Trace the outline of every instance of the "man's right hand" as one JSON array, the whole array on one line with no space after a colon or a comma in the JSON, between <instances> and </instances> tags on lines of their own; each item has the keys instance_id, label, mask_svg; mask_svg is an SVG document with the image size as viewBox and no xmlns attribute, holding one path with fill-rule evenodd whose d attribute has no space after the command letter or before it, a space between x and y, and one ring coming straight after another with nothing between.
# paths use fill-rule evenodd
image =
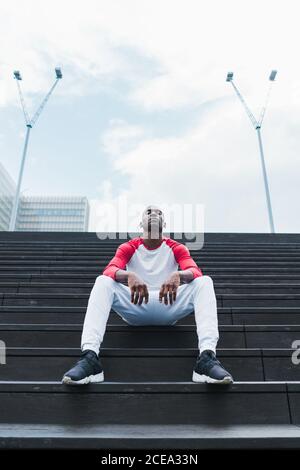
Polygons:
<instances>
[{"instance_id":1,"label":"man's right hand","mask_svg":"<svg viewBox=\"0 0 300 470\"><path fill-rule=\"evenodd\" d=\"M148 303L149 295L148 289L145 283L134 273L128 273L128 287L130 288L131 294L131 302L135 304L141 305L143 301L144 300L146 304Z\"/></svg>"}]
</instances>

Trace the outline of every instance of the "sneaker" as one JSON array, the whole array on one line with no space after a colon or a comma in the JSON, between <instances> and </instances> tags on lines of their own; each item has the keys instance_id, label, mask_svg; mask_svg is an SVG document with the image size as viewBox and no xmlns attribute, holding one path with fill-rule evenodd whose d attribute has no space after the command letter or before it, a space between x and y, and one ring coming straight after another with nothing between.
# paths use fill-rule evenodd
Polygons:
<instances>
[{"instance_id":1,"label":"sneaker","mask_svg":"<svg viewBox=\"0 0 300 470\"><path fill-rule=\"evenodd\" d=\"M214 352L210 350L205 350L198 356L195 368L194 367L192 381L200 383L211 383L228 384L233 383L233 378L230 373L226 371L219 361L218 361Z\"/></svg>"},{"instance_id":2,"label":"sneaker","mask_svg":"<svg viewBox=\"0 0 300 470\"><path fill-rule=\"evenodd\" d=\"M63 384L74 385L82 385L90 383L98 383L104 381L104 375L102 367L99 359L97 355L94 351L89 350L85 350L82 354L81 359L76 363L74 367L64 374L62 381Z\"/></svg>"}]
</instances>

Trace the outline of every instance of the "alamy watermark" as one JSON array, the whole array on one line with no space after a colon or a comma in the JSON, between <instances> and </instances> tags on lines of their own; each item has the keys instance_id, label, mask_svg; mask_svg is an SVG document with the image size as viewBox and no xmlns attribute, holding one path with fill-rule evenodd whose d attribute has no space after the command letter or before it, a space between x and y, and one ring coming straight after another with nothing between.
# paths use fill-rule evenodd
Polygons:
<instances>
[{"instance_id":1,"label":"alamy watermark","mask_svg":"<svg viewBox=\"0 0 300 470\"><path fill-rule=\"evenodd\" d=\"M0 340L0 365L5 365L6 363L6 345L4 341Z\"/></svg>"},{"instance_id":2,"label":"alamy watermark","mask_svg":"<svg viewBox=\"0 0 300 470\"><path fill-rule=\"evenodd\" d=\"M97 209L96 221L96 234L99 239L125 240L139 236L141 232L141 228L140 223L142 219L142 215L145 209L145 205L140 203L128 203L127 197L124 196L117 198L116 203L104 203L99 205ZM198 250L203 248L204 242L204 205L199 203L185 203L183 204L176 203L172 204L161 204L158 206L162 211L164 216L165 228L162 233L166 236L170 236L171 233L178 240L183 240L189 250Z\"/></svg>"},{"instance_id":3,"label":"alamy watermark","mask_svg":"<svg viewBox=\"0 0 300 470\"><path fill-rule=\"evenodd\" d=\"M295 349L292 354L292 363L295 365L299 365L300 363L300 340L294 340L292 344L292 349Z\"/></svg>"}]
</instances>

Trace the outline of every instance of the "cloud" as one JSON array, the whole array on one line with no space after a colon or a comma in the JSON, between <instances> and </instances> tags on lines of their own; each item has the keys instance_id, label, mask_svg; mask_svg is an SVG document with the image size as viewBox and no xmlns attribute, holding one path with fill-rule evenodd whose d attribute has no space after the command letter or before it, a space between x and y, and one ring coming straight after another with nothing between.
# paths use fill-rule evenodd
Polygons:
<instances>
[{"instance_id":1,"label":"cloud","mask_svg":"<svg viewBox=\"0 0 300 470\"><path fill-rule=\"evenodd\" d=\"M82 2L56 1L46 2L47 6L35 0L30 0L26 2L18 1L4 4L0 4L0 36L1 44L7 44L2 50L1 59L1 85L0 106L9 105L16 99L15 85L12 79L12 70L21 69L24 80L24 88L29 97L36 94L45 93L54 77L54 67L58 65L63 68L64 78L64 85L57 90L57 94L74 95L85 95L107 86L107 82L122 72L126 72L127 63L111 44L105 29L101 27L101 21L97 21L97 16L101 11L101 5L94 1L89 1L83 6Z\"/></svg>"},{"instance_id":2,"label":"cloud","mask_svg":"<svg viewBox=\"0 0 300 470\"><path fill-rule=\"evenodd\" d=\"M113 158L121 155L125 152L128 152L132 145L136 146L138 140L145 136L145 130L140 126L135 125L131 125L120 119L113 119L115 120L110 120L108 129L105 132L101 137L101 150L106 154Z\"/></svg>"},{"instance_id":3,"label":"cloud","mask_svg":"<svg viewBox=\"0 0 300 470\"><path fill-rule=\"evenodd\" d=\"M214 0L207 2L196 0L127 0L45 1L29 0L0 4L0 41L7 46L1 50L0 107L16 105L16 89L10 74L19 67L24 76L24 86L32 104L37 95L45 92L51 82L51 68L61 65L64 73L63 85L57 89L57 95L69 97L97 94L101 90L117 93L128 110L139 109L139 121L112 120L101 138L100 152L106 154L113 163L114 171L129 181L125 193L130 201L142 200L145 204L175 201L202 202L206 205L207 226L209 230L267 231L265 198L256 136L240 103L225 78L228 70L234 71L237 83L254 113L258 116L267 91L269 72L274 68L279 70L264 124L263 133L275 219L280 221L282 230L299 230L299 223L295 218L299 205L297 176L299 172L299 130L300 94L298 50L299 36L297 3L292 0L254 0L250 2ZM158 115L170 121L175 111L188 114L192 109L198 117L187 129L182 130L177 126L159 136L154 122ZM104 187L105 198L116 199L114 186ZM121 80L128 86L121 90L116 86ZM149 123L149 117L153 116L153 124Z\"/></svg>"},{"instance_id":4,"label":"cloud","mask_svg":"<svg viewBox=\"0 0 300 470\"><path fill-rule=\"evenodd\" d=\"M119 196L127 198L129 204L134 204L138 201L145 205L150 204L170 204L179 203L204 204L206 231L244 231L249 232L268 231L268 217L257 137L254 130L241 119L237 108L233 103L224 115L223 105L219 104L211 108L199 122L180 137L161 138L151 137L140 138L147 133L141 129L136 134L119 132L119 124L116 123L116 132L110 127L107 134L102 137L105 142L109 135L109 151L114 163L114 170L128 178L130 182L129 189L120 192L111 187L110 201L116 204ZM300 209L297 182L299 171L299 159L300 145L298 139L290 140L288 120L278 111L272 118L263 135L265 147L265 157L271 191L276 228L280 231L299 231L300 225L294 216ZM290 141L290 146L286 149L286 141ZM288 161L284 158L284 154L288 154ZM276 127L276 136L272 131ZM127 127L123 121L122 128Z\"/></svg>"},{"instance_id":5,"label":"cloud","mask_svg":"<svg viewBox=\"0 0 300 470\"><path fill-rule=\"evenodd\" d=\"M246 2L213 0L209 2L194 0L185 1L179 0L150 1L144 0L85 1L54 1L43 3L35 0L2 3L0 7L0 41L7 46L1 50L2 92L0 100L3 104L11 102L15 94L11 73L15 67L20 67L26 77L26 87L29 93L41 93L50 81L50 69L57 64L65 68L65 84L58 92L64 94L86 94L106 86L112 81L122 77L133 86L127 98L148 110L159 109L170 109L216 99L228 94L224 80L229 67L234 69L252 103L260 103L265 91L263 83L272 67L280 68L280 81L292 87L299 99L300 88L296 73L300 66L294 60L299 37L297 18L297 3L291 0L285 2L272 0ZM126 48L157 64L156 74L148 76L124 52ZM282 95L286 101L287 89Z\"/></svg>"}]
</instances>

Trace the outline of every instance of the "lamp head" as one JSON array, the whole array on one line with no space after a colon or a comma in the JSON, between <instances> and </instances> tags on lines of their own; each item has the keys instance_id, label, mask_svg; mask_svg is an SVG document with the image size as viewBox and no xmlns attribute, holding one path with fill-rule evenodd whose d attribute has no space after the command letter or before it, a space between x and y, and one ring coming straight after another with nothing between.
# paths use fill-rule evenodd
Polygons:
<instances>
[{"instance_id":1,"label":"lamp head","mask_svg":"<svg viewBox=\"0 0 300 470\"><path fill-rule=\"evenodd\" d=\"M17 80L21 81L22 79L20 72L21 71L16 70L15 72L14 70L14 78Z\"/></svg>"},{"instance_id":2,"label":"lamp head","mask_svg":"<svg viewBox=\"0 0 300 470\"><path fill-rule=\"evenodd\" d=\"M55 67L56 78L58 79L62 79L63 75L62 74L61 68L57 67L56 69Z\"/></svg>"}]
</instances>

